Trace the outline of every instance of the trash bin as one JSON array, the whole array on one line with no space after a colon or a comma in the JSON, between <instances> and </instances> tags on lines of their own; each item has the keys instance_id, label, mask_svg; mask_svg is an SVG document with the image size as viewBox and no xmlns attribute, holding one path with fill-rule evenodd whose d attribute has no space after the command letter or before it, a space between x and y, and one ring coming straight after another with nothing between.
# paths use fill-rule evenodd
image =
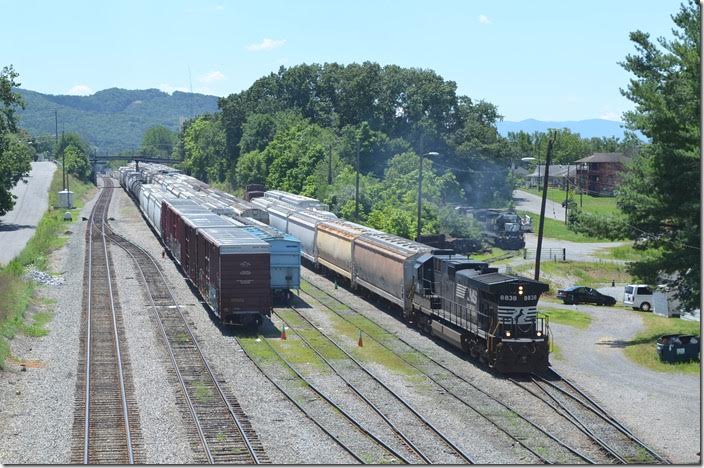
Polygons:
<instances>
[{"instance_id":1,"label":"trash bin","mask_svg":"<svg viewBox=\"0 0 704 468\"><path fill-rule=\"evenodd\" d=\"M689 335L680 335L675 334L671 335L664 335L659 338L656 343L656 348L658 355L663 362L684 362L699 359L700 347L700 340L699 336Z\"/></svg>"}]
</instances>

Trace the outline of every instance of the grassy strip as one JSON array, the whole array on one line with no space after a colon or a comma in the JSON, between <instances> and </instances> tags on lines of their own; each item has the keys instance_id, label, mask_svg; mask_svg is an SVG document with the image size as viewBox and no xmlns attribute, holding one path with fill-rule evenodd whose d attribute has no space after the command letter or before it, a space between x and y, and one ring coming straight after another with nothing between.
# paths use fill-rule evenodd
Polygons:
<instances>
[{"instance_id":1,"label":"grassy strip","mask_svg":"<svg viewBox=\"0 0 704 468\"><path fill-rule=\"evenodd\" d=\"M544 237L559 239L575 242L609 242L609 239L595 238L579 233L574 232L568 229L567 225L563 222L550 218L546 217L544 224ZM539 215L538 215L524 211L517 211L522 216L528 214L533 220L534 225L533 226L534 233L537 235L539 228Z\"/></svg>"},{"instance_id":2,"label":"grassy strip","mask_svg":"<svg viewBox=\"0 0 704 468\"><path fill-rule=\"evenodd\" d=\"M596 252L596 257L607 259L615 259L629 261L638 261L646 259L650 257L654 257L658 255L658 250L654 249L642 250L635 250L632 245L623 245L615 247L603 249Z\"/></svg>"},{"instance_id":3,"label":"grassy strip","mask_svg":"<svg viewBox=\"0 0 704 468\"><path fill-rule=\"evenodd\" d=\"M609 284L613 281L620 283L630 283L632 280L631 276L627 273L625 265L608 262L599 263L583 262L541 262L541 271L555 278L564 278L568 280L572 279L581 286L598 287L605 284Z\"/></svg>"},{"instance_id":4,"label":"grassy strip","mask_svg":"<svg viewBox=\"0 0 704 468\"><path fill-rule=\"evenodd\" d=\"M548 316L551 323L556 323L582 329L586 329L590 326L592 319L590 315L584 312L573 310L567 310L563 309L540 307L540 313Z\"/></svg>"},{"instance_id":5,"label":"grassy strip","mask_svg":"<svg viewBox=\"0 0 704 468\"><path fill-rule=\"evenodd\" d=\"M617 206L615 197L596 197L588 195L582 195L582 211L602 215L612 215L620 213L620 210ZM549 188L547 198L552 201L561 204L565 199L565 194L564 189L553 188ZM538 196L542 196L542 192L535 188L521 188L519 189ZM575 201L579 207L580 201L580 196L572 191L570 193L570 200Z\"/></svg>"},{"instance_id":6,"label":"grassy strip","mask_svg":"<svg viewBox=\"0 0 704 468\"><path fill-rule=\"evenodd\" d=\"M681 334L700 335L700 323L674 318L659 317L649 312L637 312L642 317L645 328L631 340L627 342L624 351L626 356L638 365L660 372L670 372L690 374L699 374L701 367L699 361L682 363L665 363L660 361L656 351L656 341L660 336L670 334Z\"/></svg>"},{"instance_id":7,"label":"grassy strip","mask_svg":"<svg viewBox=\"0 0 704 468\"><path fill-rule=\"evenodd\" d=\"M500 264L509 261L511 257L523 254L521 250L504 250L497 247L493 247L487 252L478 254L474 254L470 255L471 260L484 261L489 260L506 255L510 255L510 258L500 260L490 263L495 264Z\"/></svg>"},{"instance_id":8,"label":"grassy strip","mask_svg":"<svg viewBox=\"0 0 704 468\"><path fill-rule=\"evenodd\" d=\"M33 314L33 323L25 324L25 314L33 299L35 291L35 283L22 278L26 267L32 265L41 270L46 270L48 263L48 257L51 252L63 246L68 241L68 236L64 235L67 226L63 220L66 209L54 209L57 199L57 193L62 187L61 169L58 169L54 174L49 190L49 206L47 211L39 222L35 233L18 256L0 271L0 369L4 368L5 361L10 354L9 340L19 333L23 333L29 336L45 336L49 331L44 327L51 319L51 313L44 311ZM74 219L79 215L80 209L94 186L71 177L69 181L77 208L70 210Z\"/></svg>"}]
</instances>

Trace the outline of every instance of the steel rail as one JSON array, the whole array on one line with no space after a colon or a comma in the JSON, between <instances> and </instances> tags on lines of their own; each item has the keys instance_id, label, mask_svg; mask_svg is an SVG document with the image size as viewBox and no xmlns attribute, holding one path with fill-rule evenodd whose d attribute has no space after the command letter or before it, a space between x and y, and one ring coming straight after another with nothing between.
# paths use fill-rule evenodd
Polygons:
<instances>
[{"instance_id":1,"label":"steel rail","mask_svg":"<svg viewBox=\"0 0 704 468\"><path fill-rule=\"evenodd\" d=\"M198 418L191 398L188 392L182 375L177 365L176 359L161 320L157 320L161 334L167 349L168 353L176 374L182 391L185 397L186 401L188 407L196 427L198 434L200 440L207 457L209 463L214 465L214 458L207 442L203 428ZM137 267L145 283L147 283L146 276L141 266L134 255L118 241L113 240L114 243L125 250L126 253L131 256ZM146 287L153 310L156 310L156 307L151 290Z\"/></svg>"},{"instance_id":2,"label":"steel rail","mask_svg":"<svg viewBox=\"0 0 704 468\"><path fill-rule=\"evenodd\" d=\"M87 233L88 241L88 292L87 317L86 346L85 353L86 357L85 382L85 391L84 398L85 402L84 419L84 437L83 464L88 464L88 457L90 430L90 380L91 358L92 336L91 324L92 318L92 251L93 247L92 230L92 223Z\"/></svg>"},{"instance_id":3,"label":"steel rail","mask_svg":"<svg viewBox=\"0 0 704 468\"><path fill-rule=\"evenodd\" d=\"M584 425L576 416L556 400L548 393L538 385L536 384L547 396L552 402L542 397L522 383L517 381L513 378L509 378L510 381L550 407L555 413L561 416L577 428L581 432L594 442L610 457L614 458L620 462L625 464L628 462L623 458Z\"/></svg>"},{"instance_id":4,"label":"steel rail","mask_svg":"<svg viewBox=\"0 0 704 468\"><path fill-rule=\"evenodd\" d=\"M481 389L451 369L419 350L401 337L394 337L410 348L422 354L431 362L460 380L511 412L565 449L586 462L592 464L597 463L587 456L558 438L542 427L510 406ZM490 418L457 394L450 388L434 378L388 346L367 333L372 340L423 374L457 400L474 411L528 451L545 463L552 463L529 447L517 437L509 433ZM351 311L363 317L364 315L317 286L306 281L306 283L339 303L344 305ZM320 302L324 306L336 314L342 319L359 330L364 331L357 325L311 294L303 291ZM380 325L375 324L384 330Z\"/></svg>"},{"instance_id":5,"label":"steel rail","mask_svg":"<svg viewBox=\"0 0 704 468\"><path fill-rule=\"evenodd\" d=\"M399 401L421 421L441 438L450 448L458 453L466 462L472 464L473 462L471 457L465 453L445 436L442 432L433 425L407 402L399 396L395 394L395 392L377 377L335 341L331 337L326 337L337 347L351 360L368 375L390 393L395 396ZM293 309L297 311L295 308L291 307Z\"/></svg>"},{"instance_id":6,"label":"steel rail","mask_svg":"<svg viewBox=\"0 0 704 468\"><path fill-rule=\"evenodd\" d=\"M559 380L563 382L572 389L580 396L586 400L592 407L590 407L578 398L565 390L560 388L553 383L541 376L536 376L546 383L565 394L593 412L605 421L617 429L627 437L647 451L656 459L665 464L670 464L671 462L660 455L653 449L644 443L629 430L604 408L580 389L570 380L564 377L552 368L551 371Z\"/></svg>"},{"instance_id":7,"label":"steel rail","mask_svg":"<svg viewBox=\"0 0 704 468\"><path fill-rule=\"evenodd\" d=\"M410 461L390 447L367 429L351 415L335 403L320 390L307 379L296 369L292 366L290 362L277 351L265 337L263 340L272 352L302 381L307 385L318 395L338 411L359 430L373 440L391 454L395 456L406 464L410 464Z\"/></svg>"},{"instance_id":8,"label":"steel rail","mask_svg":"<svg viewBox=\"0 0 704 468\"><path fill-rule=\"evenodd\" d=\"M293 330L300 339L322 360L366 403L379 415L402 440L406 444L427 464L432 464L431 460L390 421L367 397L340 372L334 367L330 361L326 358L302 335L294 330L286 320L277 313L273 312L283 322ZM288 308L298 313L294 308Z\"/></svg>"},{"instance_id":9,"label":"steel rail","mask_svg":"<svg viewBox=\"0 0 704 468\"><path fill-rule=\"evenodd\" d=\"M232 419L235 423L246 446L254 462L260 464L259 458L229 401L216 378L186 320L180 307L174 297L171 288L167 285L165 277L151 255L144 249L118 234L108 225L113 239L119 239L115 243L131 255L138 267L146 284L149 284L142 268L136 258L122 243L129 245L140 252L157 270L164 285L193 343L212 382L220 397L225 404ZM161 332L166 344L176 373L180 381L190 409L195 413L195 408L185 388L185 383L181 373L177 366L173 350L166 334L162 320L156 313ZM208 444L202 439L210 463L214 463ZM199 436L204 437L202 426L193 412L199 432ZM151 292L148 290L152 304L156 310Z\"/></svg>"},{"instance_id":10,"label":"steel rail","mask_svg":"<svg viewBox=\"0 0 704 468\"><path fill-rule=\"evenodd\" d=\"M318 421L279 384L265 372L261 365L255 360L242 344L239 339L240 338L235 337L236 341L247 357L266 379L270 382L292 403L312 422L334 441L351 456L361 464L365 464L365 462L351 449L329 430L326 428Z\"/></svg>"},{"instance_id":11,"label":"steel rail","mask_svg":"<svg viewBox=\"0 0 704 468\"><path fill-rule=\"evenodd\" d=\"M595 434L593 430L589 428L585 422L575 414L575 412L567 408L564 403L557 400L554 395L550 394L535 378L531 378L532 382L556 404L573 419L574 423L583 428L586 435L587 434L613 456L623 464L628 464L628 461L622 456L618 452L611 444L609 444L600 437Z\"/></svg>"}]
</instances>

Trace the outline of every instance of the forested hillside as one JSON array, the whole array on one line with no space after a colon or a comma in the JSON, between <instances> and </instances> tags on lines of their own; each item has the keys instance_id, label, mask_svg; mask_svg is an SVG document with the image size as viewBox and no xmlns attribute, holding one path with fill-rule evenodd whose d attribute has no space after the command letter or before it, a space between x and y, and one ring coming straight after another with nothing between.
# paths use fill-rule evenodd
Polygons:
<instances>
[{"instance_id":1,"label":"forested hillside","mask_svg":"<svg viewBox=\"0 0 704 468\"><path fill-rule=\"evenodd\" d=\"M58 110L59 132L74 132L79 134L101 153L107 152L111 153L138 148L147 129L153 126L160 125L177 132L181 122L189 117L217 111L217 97L176 91L171 95L156 89L140 90L129 90L112 88L101 91L89 96L49 95L22 89L16 89L26 104L25 109L18 111L19 125L35 136L55 133L55 119L54 112Z\"/></svg>"},{"instance_id":2,"label":"forested hillside","mask_svg":"<svg viewBox=\"0 0 704 468\"><path fill-rule=\"evenodd\" d=\"M219 100L219 112L189 121L181 133L175 154L184 159L183 168L202 180L224 183L240 191L248 183L264 183L271 187L313 196L326 202L340 215L387 231L413 238L417 229L416 210L420 155L426 155L423 166L423 233L471 234L475 229L466 218L457 216L453 208L458 204L481 206L504 206L509 203L514 182L508 173L511 163L543 151L547 142L544 134L510 133L506 139L497 133L496 122L502 118L494 104L458 94L456 83L439 76L435 71L366 62L362 64L305 64L279 70L258 80L248 89ZM618 150L621 144L618 139L583 139L567 130L562 130L556 145L556 162L574 161L596 150ZM355 202L355 188L359 185L359 199Z\"/></svg>"}]
</instances>

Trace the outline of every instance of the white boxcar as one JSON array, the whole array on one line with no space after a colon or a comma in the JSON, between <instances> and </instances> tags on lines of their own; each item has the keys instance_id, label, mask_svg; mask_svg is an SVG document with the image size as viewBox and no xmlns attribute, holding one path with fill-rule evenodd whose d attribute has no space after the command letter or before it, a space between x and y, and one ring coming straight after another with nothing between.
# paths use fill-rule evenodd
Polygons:
<instances>
[{"instance_id":1,"label":"white boxcar","mask_svg":"<svg viewBox=\"0 0 704 468\"><path fill-rule=\"evenodd\" d=\"M291 213L288 218L288 229L287 233L295 237L301 241L301 252L302 256L313 263L317 263L316 246L316 226L320 223L336 219L335 215L325 215L319 212L305 210Z\"/></svg>"},{"instance_id":2,"label":"white boxcar","mask_svg":"<svg viewBox=\"0 0 704 468\"><path fill-rule=\"evenodd\" d=\"M312 198L287 192L279 190L269 190L264 193L264 198L279 200L287 204L306 209L315 208L327 209L327 207L323 207L319 200Z\"/></svg>"}]
</instances>

